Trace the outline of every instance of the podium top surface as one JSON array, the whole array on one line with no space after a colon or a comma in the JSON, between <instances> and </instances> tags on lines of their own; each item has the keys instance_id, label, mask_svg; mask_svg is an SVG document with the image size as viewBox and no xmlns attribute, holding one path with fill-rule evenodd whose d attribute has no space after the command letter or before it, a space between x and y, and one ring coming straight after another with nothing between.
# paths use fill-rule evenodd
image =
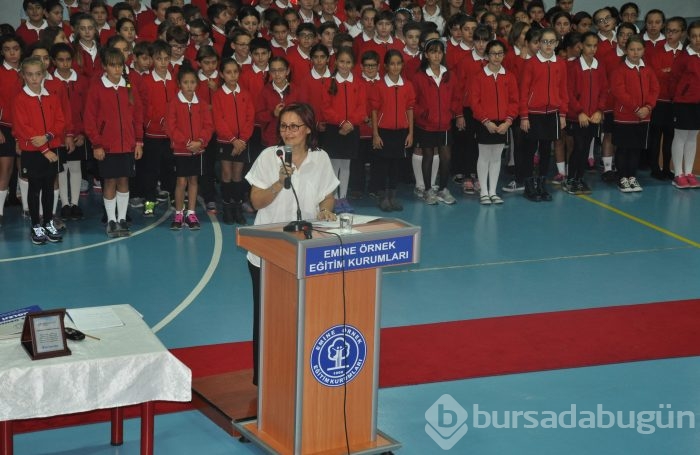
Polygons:
<instances>
[{"instance_id":1,"label":"podium top surface","mask_svg":"<svg viewBox=\"0 0 700 455\"><path fill-rule=\"evenodd\" d=\"M396 218L380 218L367 223L353 225L353 233L339 235L328 232L323 228L314 227L312 239L304 239L303 233L284 232L283 227L288 223L281 223L241 227L237 228L237 245L275 264L300 278L307 276L365 268L414 263L418 262L420 245L420 227Z\"/></svg>"}]
</instances>

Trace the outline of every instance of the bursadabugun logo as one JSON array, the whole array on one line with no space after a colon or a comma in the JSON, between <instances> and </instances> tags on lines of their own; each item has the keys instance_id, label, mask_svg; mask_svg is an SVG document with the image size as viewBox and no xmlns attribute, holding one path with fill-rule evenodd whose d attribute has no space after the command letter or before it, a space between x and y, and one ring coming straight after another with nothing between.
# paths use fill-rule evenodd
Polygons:
<instances>
[{"instance_id":1,"label":"bursadabugun logo","mask_svg":"<svg viewBox=\"0 0 700 455\"><path fill-rule=\"evenodd\" d=\"M449 450L467 433L468 429L466 422L469 413L449 394L443 394L425 413L425 417L427 421L425 428L426 433L444 450Z\"/></svg>"}]
</instances>

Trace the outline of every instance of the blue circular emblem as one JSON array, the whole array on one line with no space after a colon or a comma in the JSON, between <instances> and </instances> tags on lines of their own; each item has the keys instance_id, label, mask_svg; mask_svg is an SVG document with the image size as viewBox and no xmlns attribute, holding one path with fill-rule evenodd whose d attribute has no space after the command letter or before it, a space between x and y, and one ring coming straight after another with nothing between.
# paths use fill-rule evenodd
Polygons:
<instances>
[{"instance_id":1,"label":"blue circular emblem","mask_svg":"<svg viewBox=\"0 0 700 455\"><path fill-rule=\"evenodd\" d=\"M325 331L316 341L313 346L310 358L311 370L317 381L323 385L330 387L342 386L356 377L364 366L367 350L365 339L361 332L355 327L348 325L337 325Z\"/></svg>"}]
</instances>

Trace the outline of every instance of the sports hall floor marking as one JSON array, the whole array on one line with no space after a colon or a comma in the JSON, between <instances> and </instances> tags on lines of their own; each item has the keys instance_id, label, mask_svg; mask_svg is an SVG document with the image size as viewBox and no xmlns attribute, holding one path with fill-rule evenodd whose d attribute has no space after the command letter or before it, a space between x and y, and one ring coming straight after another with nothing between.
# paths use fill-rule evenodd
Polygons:
<instances>
[{"instance_id":1,"label":"sports hall floor marking","mask_svg":"<svg viewBox=\"0 0 700 455\"><path fill-rule=\"evenodd\" d=\"M40 258L77 252L103 246L109 244L125 240L131 237L143 234L158 226L164 221L170 217L171 211L169 208L157 221L143 228L136 231L133 231L130 237L125 237L115 238L92 244L74 248L46 253L0 259L0 263L5 263Z\"/></svg>"},{"instance_id":2,"label":"sports hall floor marking","mask_svg":"<svg viewBox=\"0 0 700 455\"><path fill-rule=\"evenodd\" d=\"M221 227L216 215L208 213L208 216L211 222L214 234L214 246L211 259L207 268L197 284L179 305L178 305L158 323L151 328L155 334L163 328L173 320L193 302L210 281L219 263L222 252L223 237Z\"/></svg>"}]
</instances>

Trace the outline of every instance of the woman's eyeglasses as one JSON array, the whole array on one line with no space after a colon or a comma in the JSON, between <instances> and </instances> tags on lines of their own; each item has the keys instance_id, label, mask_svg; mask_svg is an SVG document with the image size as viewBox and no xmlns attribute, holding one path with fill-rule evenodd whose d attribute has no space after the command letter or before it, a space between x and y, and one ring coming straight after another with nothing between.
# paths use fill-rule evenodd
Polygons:
<instances>
[{"instance_id":1,"label":"woman's eyeglasses","mask_svg":"<svg viewBox=\"0 0 700 455\"><path fill-rule=\"evenodd\" d=\"M289 124L281 123L279 126L280 131L289 131L293 133L294 133L298 132L300 128L304 126L304 124Z\"/></svg>"}]
</instances>

